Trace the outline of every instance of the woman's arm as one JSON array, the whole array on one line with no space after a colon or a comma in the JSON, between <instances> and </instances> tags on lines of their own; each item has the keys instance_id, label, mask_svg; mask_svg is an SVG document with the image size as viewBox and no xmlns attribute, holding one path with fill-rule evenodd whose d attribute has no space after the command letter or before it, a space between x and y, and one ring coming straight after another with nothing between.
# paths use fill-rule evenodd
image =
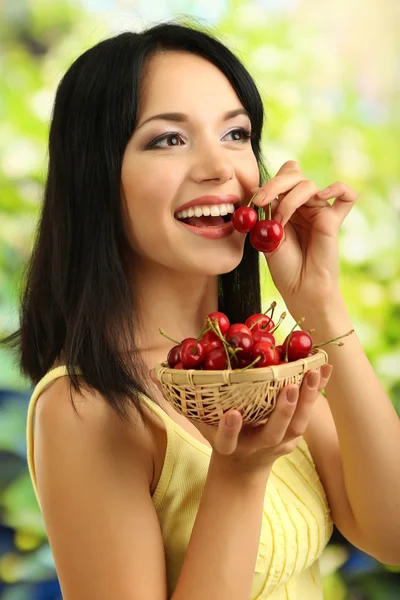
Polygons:
<instances>
[{"instance_id":1,"label":"woman's arm","mask_svg":"<svg viewBox=\"0 0 400 600\"><path fill-rule=\"evenodd\" d=\"M327 400L321 395L316 404L304 437L308 443L330 503L334 520L340 531L353 543L383 562L390 564L400 564L400 421L394 408L364 352L357 335L354 333L344 339L344 346L329 345L325 346L333 371L326 389ZM297 321L302 315L306 317L303 329L315 328L313 335L314 343L326 341L341 335L354 328L341 294L329 313L321 314L316 307L309 307L308 314L292 315Z\"/></svg>"}]
</instances>

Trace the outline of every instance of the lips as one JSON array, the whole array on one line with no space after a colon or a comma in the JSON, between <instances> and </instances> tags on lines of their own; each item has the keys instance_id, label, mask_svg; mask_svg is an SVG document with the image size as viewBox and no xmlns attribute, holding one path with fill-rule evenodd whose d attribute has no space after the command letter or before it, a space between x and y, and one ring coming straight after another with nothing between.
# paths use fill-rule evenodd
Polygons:
<instances>
[{"instance_id":1,"label":"lips","mask_svg":"<svg viewBox=\"0 0 400 600\"><path fill-rule=\"evenodd\" d=\"M175 209L174 214L176 214L181 211L189 208L198 206L215 205L231 203L238 205L240 204L240 200L238 196L231 194L225 194L223 195L205 195L194 199L180 206Z\"/></svg>"},{"instance_id":2,"label":"lips","mask_svg":"<svg viewBox=\"0 0 400 600\"><path fill-rule=\"evenodd\" d=\"M197 227L190 225L178 220L177 223L181 225L191 232L198 236L210 239L220 239L226 237L230 235L235 231L232 222L229 222L221 226L201 227Z\"/></svg>"}]
</instances>

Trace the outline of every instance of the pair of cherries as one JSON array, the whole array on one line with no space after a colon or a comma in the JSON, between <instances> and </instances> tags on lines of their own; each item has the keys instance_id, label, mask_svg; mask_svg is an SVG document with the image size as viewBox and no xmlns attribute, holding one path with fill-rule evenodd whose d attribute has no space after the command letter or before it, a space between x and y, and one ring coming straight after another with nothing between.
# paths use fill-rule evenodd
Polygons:
<instances>
[{"instance_id":1,"label":"pair of cherries","mask_svg":"<svg viewBox=\"0 0 400 600\"><path fill-rule=\"evenodd\" d=\"M283 237L283 229L281 225L278 221L271 219L271 204L269 204L269 219L264 219L258 220L258 212L252 207L253 201L258 192L253 195L247 206L236 209L232 216L232 223L234 228L241 233L250 233L250 244L257 250L263 252L271 252L277 249Z\"/></svg>"}]
</instances>

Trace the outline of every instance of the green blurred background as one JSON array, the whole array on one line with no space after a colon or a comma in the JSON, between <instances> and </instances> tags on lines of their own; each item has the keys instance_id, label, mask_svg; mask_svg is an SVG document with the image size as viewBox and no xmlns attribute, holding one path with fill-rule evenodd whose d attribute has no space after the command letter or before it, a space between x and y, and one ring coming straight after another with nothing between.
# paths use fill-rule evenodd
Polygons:
<instances>
[{"instance_id":1,"label":"green blurred background","mask_svg":"<svg viewBox=\"0 0 400 600\"><path fill-rule=\"evenodd\" d=\"M272 176L287 159L298 160L304 173L321 188L341 179L359 192L359 200L343 224L340 234L340 266L341 288L363 347L399 413L400 403L400 123L399 0L353 0L324 4L317 0L137 0L83 0L79 3L65 0L7 0L0 5L0 334L1 338L18 328L18 303L22 273L31 249L46 172L48 128L56 86L64 72L77 56L104 37L129 29L138 31L153 23L186 15L215 28L221 38L241 58L257 82L265 103L267 119L264 134L264 155ZM21 377L10 353L0 350L0 598L4 600L53 600L62 598L42 519L27 472L25 432L27 404L32 390L28 381ZM400 598L400 569L386 567L351 546L336 531L321 560L326 600L383 600ZM265 268L263 272L263 300L266 309L272 300L278 301L277 314L286 309ZM284 336L295 321L288 317L281 328Z\"/></svg>"}]
</instances>

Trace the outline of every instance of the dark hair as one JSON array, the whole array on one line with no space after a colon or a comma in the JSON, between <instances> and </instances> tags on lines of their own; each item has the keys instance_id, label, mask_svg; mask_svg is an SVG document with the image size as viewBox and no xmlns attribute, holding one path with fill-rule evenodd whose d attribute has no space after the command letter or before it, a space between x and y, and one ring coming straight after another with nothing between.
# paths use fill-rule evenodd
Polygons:
<instances>
[{"instance_id":1,"label":"dark hair","mask_svg":"<svg viewBox=\"0 0 400 600\"><path fill-rule=\"evenodd\" d=\"M134 310L135 303L127 278L127 266L124 261L127 242L124 234L120 187L121 167L124 151L136 127L140 81L145 61L159 51L180 50L201 56L217 66L229 80L250 117L254 134L251 143L260 171L260 184L270 178L262 162L260 144L264 116L261 97L253 80L239 59L213 35L202 30L198 26L169 22L156 25L140 33L125 32L100 42L79 56L64 75L57 89L49 137L49 164L43 202L32 253L23 273L20 309L20 329L0 342L17 352L19 371L36 385L63 353L71 383L78 392L81 387L98 390L124 423L129 421L128 404L133 404L144 421L138 392L150 395L143 363L140 356L120 350L121 334L126 335L124 349L134 347L134 336L140 317ZM241 322L247 315L261 311L259 264L259 253L250 244L247 236L242 262L233 271L219 276L219 310L226 312L232 322ZM81 369L83 380L73 372L77 366Z\"/></svg>"}]
</instances>

